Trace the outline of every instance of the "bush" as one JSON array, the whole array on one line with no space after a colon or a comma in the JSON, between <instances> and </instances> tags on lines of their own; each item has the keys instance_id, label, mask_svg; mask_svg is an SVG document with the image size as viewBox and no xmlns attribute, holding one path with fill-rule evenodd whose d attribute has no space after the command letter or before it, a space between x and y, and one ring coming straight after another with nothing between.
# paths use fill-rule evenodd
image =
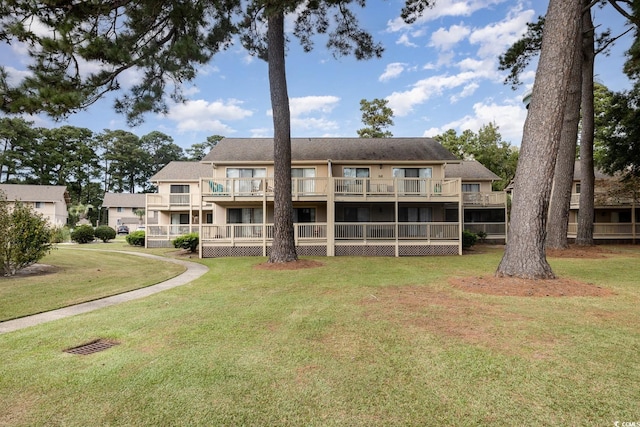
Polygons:
<instances>
[{"instance_id":1,"label":"bush","mask_svg":"<svg viewBox=\"0 0 640 427\"><path fill-rule=\"evenodd\" d=\"M126 240L129 245L136 246L140 246L144 247L145 245L145 231L139 230L129 234L126 236Z\"/></svg>"},{"instance_id":2,"label":"bush","mask_svg":"<svg viewBox=\"0 0 640 427\"><path fill-rule=\"evenodd\" d=\"M51 243L59 243L68 242L70 239L70 231L68 227L64 226L65 227L56 227L52 228L52 232Z\"/></svg>"},{"instance_id":3,"label":"bush","mask_svg":"<svg viewBox=\"0 0 640 427\"><path fill-rule=\"evenodd\" d=\"M83 244L91 242L95 239L94 230L92 226L87 224L77 226L72 232L70 236L72 241L74 241L80 244Z\"/></svg>"},{"instance_id":4,"label":"bush","mask_svg":"<svg viewBox=\"0 0 640 427\"><path fill-rule=\"evenodd\" d=\"M51 249L52 231L45 218L30 207L20 202L16 202L13 208L11 209L3 193L0 193L0 274L4 276L13 276L18 271L35 263L44 257Z\"/></svg>"},{"instance_id":5,"label":"bush","mask_svg":"<svg viewBox=\"0 0 640 427\"><path fill-rule=\"evenodd\" d=\"M115 238L116 236L116 231L112 228L106 225L101 225L96 228L94 232L95 237L101 240L106 243L107 241Z\"/></svg>"},{"instance_id":6,"label":"bush","mask_svg":"<svg viewBox=\"0 0 640 427\"><path fill-rule=\"evenodd\" d=\"M484 243L485 242L487 237L487 233L484 231L479 231L476 233L478 240L479 238L480 243Z\"/></svg>"},{"instance_id":7,"label":"bush","mask_svg":"<svg viewBox=\"0 0 640 427\"><path fill-rule=\"evenodd\" d=\"M466 249L471 247L476 244L477 239L477 235L474 233L468 230L463 230L462 243L463 248Z\"/></svg>"},{"instance_id":8,"label":"bush","mask_svg":"<svg viewBox=\"0 0 640 427\"><path fill-rule=\"evenodd\" d=\"M197 251L199 243L199 237L197 233L191 233L184 235L177 238L173 241L174 248L179 248L188 250L193 253Z\"/></svg>"}]
</instances>

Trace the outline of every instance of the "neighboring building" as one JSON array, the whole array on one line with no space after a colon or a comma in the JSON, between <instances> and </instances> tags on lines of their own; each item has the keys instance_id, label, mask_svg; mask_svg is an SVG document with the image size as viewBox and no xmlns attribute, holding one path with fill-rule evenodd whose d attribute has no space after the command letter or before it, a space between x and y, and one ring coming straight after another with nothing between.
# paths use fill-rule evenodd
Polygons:
<instances>
[{"instance_id":1,"label":"neighboring building","mask_svg":"<svg viewBox=\"0 0 640 427\"><path fill-rule=\"evenodd\" d=\"M373 255L396 256L462 253L462 219L468 214L470 221L484 226L485 215L472 216L474 211L506 210L505 192L491 192L491 181L498 178L473 161L469 163L470 172L447 150L431 138L396 138L374 139L350 138L292 138L292 192L295 241L299 255ZM158 225L147 229L147 246L165 246L176 236L192 231L199 232L202 257L268 255L273 235L273 139L239 139L225 138L200 162L172 162L152 178L159 193L147 195L147 210L158 210ZM500 225L505 229L504 216L488 217L496 228L491 234L504 240L504 234L498 237ZM471 177L464 193L475 193L468 197L463 194L463 177Z\"/></svg>"},{"instance_id":2,"label":"neighboring building","mask_svg":"<svg viewBox=\"0 0 640 427\"><path fill-rule=\"evenodd\" d=\"M477 161L462 161L460 164L448 164L445 170L446 178L460 178L462 182L463 216L463 229L476 233L485 232L486 240L495 243L506 243L508 216L506 191L492 191L492 182L502 179Z\"/></svg>"},{"instance_id":3,"label":"neighboring building","mask_svg":"<svg viewBox=\"0 0 640 427\"><path fill-rule=\"evenodd\" d=\"M70 203L70 197L65 186L41 185L13 184L0 184L0 189L6 197L7 201L12 202L20 201L33 207L35 211L41 214L47 219L49 224L53 226L63 226L67 224L68 216L68 206Z\"/></svg>"},{"instance_id":4,"label":"neighboring building","mask_svg":"<svg viewBox=\"0 0 640 427\"><path fill-rule=\"evenodd\" d=\"M613 177L596 170L595 175L594 202L594 230L593 237L597 242L620 241L635 242L636 238L640 237L640 208L639 204L640 196L640 188L637 181L631 181L627 183L621 183L619 177ZM575 165L569 217L568 238L573 240L577 234L577 226L582 173L580 163L578 160Z\"/></svg>"},{"instance_id":5,"label":"neighboring building","mask_svg":"<svg viewBox=\"0 0 640 427\"><path fill-rule=\"evenodd\" d=\"M211 166L196 162L172 161L149 180L157 186L158 192L146 194L146 211L153 221L147 221L146 230L146 241L148 247L160 247L169 246L172 240L179 236L193 232L200 232L199 223L213 223L211 205L202 203L200 188L201 178L211 176L212 172Z\"/></svg>"},{"instance_id":6,"label":"neighboring building","mask_svg":"<svg viewBox=\"0 0 640 427\"><path fill-rule=\"evenodd\" d=\"M153 222L145 219L146 215L140 217L136 212L145 210L145 194L119 193L105 193L102 206L107 212L108 225L117 230L118 226L126 225L130 231L134 231L137 227L142 226L147 222Z\"/></svg>"}]
</instances>

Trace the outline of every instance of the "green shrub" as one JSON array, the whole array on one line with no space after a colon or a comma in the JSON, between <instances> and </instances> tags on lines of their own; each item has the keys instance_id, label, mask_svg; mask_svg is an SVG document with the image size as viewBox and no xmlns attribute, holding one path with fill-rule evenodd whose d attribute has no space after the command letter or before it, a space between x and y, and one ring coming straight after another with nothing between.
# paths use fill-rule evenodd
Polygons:
<instances>
[{"instance_id":1,"label":"green shrub","mask_svg":"<svg viewBox=\"0 0 640 427\"><path fill-rule=\"evenodd\" d=\"M199 243L199 238L198 233L190 233L179 237L172 241L175 248L179 248L188 250L191 252L197 252Z\"/></svg>"},{"instance_id":2,"label":"green shrub","mask_svg":"<svg viewBox=\"0 0 640 427\"><path fill-rule=\"evenodd\" d=\"M485 242L487 237L487 233L486 232L481 230L476 233L478 240L479 238L480 243L484 243Z\"/></svg>"},{"instance_id":3,"label":"green shrub","mask_svg":"<svg viewBox=\"0 0 640 427\"><path fill-rule=\"evenodd\" d=\"M68 242L70 239L70 231L68 227L64 226L65 227L56 227L52 228L52 232L51 243L59 243Z\"/></svg>"},{"instance_id":4,"label":"green shrub","mask_svg":"<svg viewBox=\"0 0 640 427\"><path fill-rule=\"evenodd\" d=\"M145 231L141 230L139 230L131 233L126 236L126 240L129 245L136 246L140 246L144 247L145 245Z\"/></svg>"},{"instance_id":5,"label":"green shrub","mask_svg":"<svg viewBox=\"0 0 640 427\"><path fill-rule=\"evenodd\" d=\"M477 239L477 235L474 233L468 230L463 230L462 243L463 248L466 249L471 247L476 244Z\"/></svg>"},{"instance_id":6,"label":"green shrub","mask_svg":"<svg viewBox=\"0 0 640 427\"><path fill-rule=\"evenodd\" d=\"M92 226L87 224L83 224L78 226L72 231L70 236L72 241L82 244L88 243L93 241L95 237L94 230Z\"/></svg>"},{"instance_id":7,"label":"green shrub","mask_svg":"<svg viewBox=\"0 0 640 427\"><path fill-rule=\"evenodd\" d=\"M30 207L20 202L16 202L14 206L10 209L4 193L0 192L0 275L9 276L15 275L17 271L35 263L44 257L51 249L52 232L45 218Z\"/></svg>"},{"instance_id":8,"label":"green shrub","mask_svg":"<svg viewBox=\"0 0 640 427\"><path fill-rule=\"evenodd\" d=\"M101 240L106 243L107 241L115 238L116 236L116 231L112 228L106 225L101 225L96 228L94 232L95 237Z\"/></svg>"}]
</instances>

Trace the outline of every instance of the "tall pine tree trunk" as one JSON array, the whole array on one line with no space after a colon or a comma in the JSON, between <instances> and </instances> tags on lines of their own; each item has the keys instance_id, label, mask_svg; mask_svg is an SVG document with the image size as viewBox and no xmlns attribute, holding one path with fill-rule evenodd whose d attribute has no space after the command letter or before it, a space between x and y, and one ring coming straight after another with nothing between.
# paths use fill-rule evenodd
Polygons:
<instances>
[{"instance_id":1,"label":"tall pine tree trunk","mask_svg":"<svg viewBox=\"0 0 640 427\"><path fill-rule=\"evenodd\" d=\"M594 188L595 184L593 151L594 137L594 62L595 58L594 31L590 8L583 16L584 37L583 44L583 72L582 107L582 123L580 152L581 172L581 191L580 195L576 244L586 246L594 244L593 234L594 222Z\"/></svg>"},{"instance_id":2,"label":"tall pine tree trunk","mask_svg":"<svg viewBox=\"0 0 640 427\"><path fill-rule=\"evenodd\" d=\"M289 102L286 79L285 62L284 13L280 11L269 16L267 33L268 45L268 68L274 128L274 236L269 261L273 263L288 262L297 260L292 217L291 178L291 147Z\"/></svg>"},{"instance_id":3,"label":"tall pine tree trunk","mask_svg":"<svg viewBox=\"0 0 640 427\"><path fill-rule=\"evenodd\" d=\"M575 49L579 48L581 21L580 23L581 0L550 0L543 35L542 47L529 110L525 123L519 161L515 178L510 231L504 255L496 272L496 276L512 276L531 279L548 279L556 277L546 259L544 243L546 235L546 223L550 193L562 126Z\"/></svg>"},{"instance_id":4,"label":"tall pine tree trunk","mask_svg":"<svg viewBox=\"0 0 640 427\"><path fill-rule=\"evenodd\" d=\"M576 150L580 115L582 75L582 49L575 49L575 56L571 74L558 153L555 166L553 184L548 215L546 248L561 249L566 249L568 245L567 233L576 154Z\"/></svg>"}]
</instances>

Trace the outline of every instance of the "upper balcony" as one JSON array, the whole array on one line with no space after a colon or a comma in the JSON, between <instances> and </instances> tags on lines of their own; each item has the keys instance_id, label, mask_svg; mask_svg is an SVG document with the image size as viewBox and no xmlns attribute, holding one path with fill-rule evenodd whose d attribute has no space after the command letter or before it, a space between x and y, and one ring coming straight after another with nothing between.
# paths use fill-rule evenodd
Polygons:
<instances>
[{"instance_id":1,"label":"upper balcony","mask_svg":"<svg viewBox=\"0 0 640 427\"><path fill-rule=\"evenodd\" d=\"M493 206L498 207L498 206L502 207L506 206L507 201L507 197L506 192L494 191L496 192L466 192L462 194L463 200L463 205L467 207L486 207Z\"/></svg>"},{"instance_id":2,"label":"upper balcony","mask_svg":"<svg viewBox=\"0 0 640 427\"><path fill-rule=\"evenodd\" d=\"M160 209L169 210L174 209L179 210L196 209L200 206L201 198L199 193L173 193L169 194L155 193L148 193L146 196L146 205L148 210L162 210Z\"/></svg>"},{"instance_id":3,"label":"upper balcony","mask_svg":"<svg viewBox=\"0 0 640 427\"><path fill-rule=\"evenodd\" d=\"M600 190L596 189L594 193L594 201L595 207L602 207L606 206L613 207L633 206L634 202L633 197L624 195L612 194L604 190ZM580 193L571 193L570 209L579 209Z\"/></svg>"},{"instance_id":4,"label":"upper balcony","mask_svg":"<svg viewBox=\"0 0 640 427\"><path fill-rule=\"evenodd\" d=\"M292 200L306 200L325 201L331 198L336 201L359 201L363 200L390 201L398 199L405 201L423 201L427 200L440 201L455 201L459 200L461 193L460 179L400 178L377 179L373 178L292 178ZM268 178L240 178L202 179L201 185L203 200L207 202L234 201L241 200L245 201L266 199L273 200L274 177Z\"/></svg>"}]
</instances>

